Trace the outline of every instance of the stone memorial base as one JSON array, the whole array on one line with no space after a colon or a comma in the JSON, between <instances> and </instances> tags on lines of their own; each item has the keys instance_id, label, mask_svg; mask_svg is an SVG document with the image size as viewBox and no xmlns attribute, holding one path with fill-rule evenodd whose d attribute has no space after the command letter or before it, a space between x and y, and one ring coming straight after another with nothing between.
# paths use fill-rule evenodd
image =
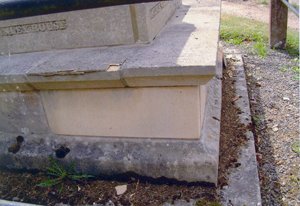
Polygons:
<instances>
[{"instance_id":1,"label":"stone memorial base","mask_svg":"<svg viewBox=\"0 0 300 206\"><path fill-rule=\"evenodd\" d=\"M7 20L0 21L0 55L27 52L74 48L92 47L101 46L125 45L137 43L150 43L165 25L174 13L176 9L182 2L178 0L165 1L127 5L90 9L67 12Z\"/></svg>"},{"instance_id":2,"label":"stone memorial base","mask_svg":"<svg viewBox=\"0 0 300 206\"><path fill-rule=\"evenodd\" d=\"M174 16L151 44L64 50L18 54L0 57L0 165L8 168L19 169L46 169L49 155L59 158L64 162L75 161L79 170L86 173L110 175L131 172L152 177L165 177L192 182L203 181L217 184L221 101L221 57L217 58L220 9L220 0L212 1L184 0L183 5L176 12Z\"/></svg>"}]
</instances>

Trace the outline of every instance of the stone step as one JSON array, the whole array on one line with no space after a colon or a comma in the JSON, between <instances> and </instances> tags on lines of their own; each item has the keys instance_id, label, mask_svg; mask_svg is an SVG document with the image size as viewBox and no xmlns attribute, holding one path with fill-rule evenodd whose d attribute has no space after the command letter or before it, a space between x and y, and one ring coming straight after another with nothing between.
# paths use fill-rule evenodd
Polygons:
<instances>
[{"instance_id":1,"label":"stone step","mask_svg":"<svg viewBox=\"0 0 300 206\"><path fill-rule=\"evenodd\" d=\"M183 4L152 43L145 45L138 45L61 50L17 54L0 56L0 165L12 168L43 169L49 155L54 155L66 162L75 160L82 172L97 174L115 174L129 171L152 177L165 177L188 181L204 181L216 183L218 170L219 136L221 100L221 66L220 55L217 55L220 12L220 0L205 1L193 0L184 0ZM66 154L57 156L57 152L61 147L66 148ZM18 146L16 151L10 148L14 145ZM21 143L20 136L24 139Z\"/></svg>"}]
</instances>

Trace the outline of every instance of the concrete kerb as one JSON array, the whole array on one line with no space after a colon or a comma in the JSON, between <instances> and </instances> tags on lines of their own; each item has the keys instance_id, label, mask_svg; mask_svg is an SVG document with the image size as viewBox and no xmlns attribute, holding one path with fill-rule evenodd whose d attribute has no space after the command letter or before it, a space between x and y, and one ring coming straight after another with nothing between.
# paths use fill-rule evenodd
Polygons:
<instances>
[{"instance_id":1,"label":"concrete kerb","mask_svg":"<svg viewBox=\"0 0 300 206\"><path fill-rule=\"evenodd\" d=\"M240 155L238 161L241 165L237 168L231 170L229 176L228 186L226 186L221 190L221 194L222 200L223 205L237 205L258 206L262 206L258 171L258 167L256 158L255 143L253 132L249 130L246 135L248 141L245 145L240 148ZM235 73L236 74L232 77L236 80L234 84L236 95L240 97L236 102L235 100L235 105L240 109L241 113L239 116L241 122L245 125L252 125L249 99L248 95L247 86L242 56L239 51L233 50L225 54L225 62L229 67L229 65L234 67Z\"/></svg>"}]
</instances>

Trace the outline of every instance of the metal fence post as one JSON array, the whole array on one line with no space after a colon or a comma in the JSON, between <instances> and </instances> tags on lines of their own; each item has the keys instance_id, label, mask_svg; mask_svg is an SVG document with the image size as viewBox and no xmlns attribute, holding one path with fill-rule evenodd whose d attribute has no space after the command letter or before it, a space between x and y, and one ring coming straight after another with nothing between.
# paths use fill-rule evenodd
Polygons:
<instances>
[{"instance_id":1,"label":"metal fence post","mask_svg":"<svg viewBox=\"0 0 300 206\"><path fill-rule=\"evenodd\" d=\"M269 44L271 48L276 48L281 49L285 48L286 44L287 28L288 12L288 8L283 4L281 0L271 0L270 3L270 23L269 40Z\"/></svg>"}]
</instances>

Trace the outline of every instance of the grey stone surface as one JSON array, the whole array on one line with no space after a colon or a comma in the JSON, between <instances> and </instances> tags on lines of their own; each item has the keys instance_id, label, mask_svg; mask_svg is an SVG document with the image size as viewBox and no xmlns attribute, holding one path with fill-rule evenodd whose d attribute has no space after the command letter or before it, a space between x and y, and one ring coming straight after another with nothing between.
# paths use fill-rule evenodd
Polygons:
<instances>
[{"instance_id":1,"label":"grey stone surface","mask_svg":"<svg viewBox=\"0 0 300 206\"><path fill-rule=\"evenodd\" d=\"M155 86L198 85L207 83L215 74L216 61L218 42L220 11L220 0L211 1L208 3L203 0L185 0L182 6L178 9L173 17L152 43L145 45L120 46L64 50L60 50L0 56L0 90L13 90L18 86L20 90L58 89L83 88L99 88L133 86L131 87L148 86Z\"/></svg>"},{"instance_id":2,"label":"grey stone surface","mask_svg":"<svg viewBox=\"0 0 300 206\"><path fill-rule=\"evenodd\" d=\"M258 206L262 206L261 200L260 187L258 173L258 167L256 159L255 145L253 133L249 130L246 134L248 140L246 145L241 148L240 152L240 156L238 161L241 165L237 168L233 169L230 173L229 177L228 186L221 191L222 201L224 205L237 205ZM235 69L235 82L234 86L236 90L236 95L242 97L235 101L236 106L240 109L241 113L239 116L241 123L248 125L252 125L251 116L249 100L245 75L244 71L243 60L240 54L227 54L226 57L228 59L232 59L233 65Z\"/></svg>"},{"instance_id":3,"label":"grey stone surface","mask_svg":"<svg viewBox=\"0 0 300 206\"><path fill-rule=\"evenodd\" d=\"M133 44L137 42L142 43L149 43L160 31L169 19L174 13L178 5L178 0L159 2L127 5L81 10L44 15L0 21L0 54L7 54L27 52L51 50L56 49L77 48L101 46L122 45Z\"/></svg>"},{"instance_id":4,"label":"grey stone surface","mask_svg":"<svg viewBox=\"0 0 300 206\"><path fill-rule=\"evenodd\" d=\"M41 134L49 132L48 125L41 100L39 94L31 92L27 93L15 92L0 92L0 131L4 132L13 133L17 133L27 135L32 133L36 133Z\"/></svg>"}]
</instances>

